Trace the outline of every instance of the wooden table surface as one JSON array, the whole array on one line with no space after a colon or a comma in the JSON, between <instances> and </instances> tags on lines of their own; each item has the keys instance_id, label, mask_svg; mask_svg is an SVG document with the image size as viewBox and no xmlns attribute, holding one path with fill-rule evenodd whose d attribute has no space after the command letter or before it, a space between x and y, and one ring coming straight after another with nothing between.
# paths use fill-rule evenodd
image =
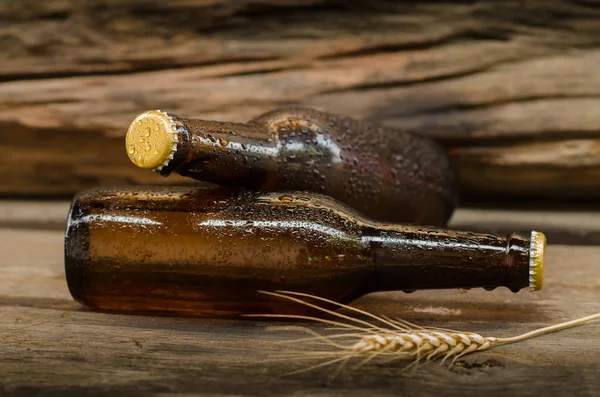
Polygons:
<instances>
[{"instance_id":1,"label":"wooden table surface","mask_svg":"<svg viewBox=\"0 0 600 397\"><path fill-rule=\"evenodd\" d=\"M0 396L160 396L341 395L406 395L435 396L439 395L534 396L541 395L600 396L600 321L517 344L503 346L462 358L454 367L430 364L413 373L402 373L404 364L368 365L356 371L346 370L332 382L326 381L334 369L328 368L289 377L277 376L307 366L303 361L268 362L268 358L288 350L301 350L300 346L278 342L295 340L298 334L266 332L264 327L275 323L262 321L142 316L99 313L85 309L71 299L66 287L63 269L63 226L68 206L67 202L0 202L0 386ZM591 212L460 210L452 222L455 227L502 232L535 228L549 233L545 290L537 293L524 291L514 294L503 288L494 291L474 290L466 294L455 291L418 291L412 294L394 293L371 294L355 302L357 307L422 324L478 332L487 336L505 337L574 318L600 312L600 248L593 245L600 237L600 215Z\"/></svg>"}]
</instances>

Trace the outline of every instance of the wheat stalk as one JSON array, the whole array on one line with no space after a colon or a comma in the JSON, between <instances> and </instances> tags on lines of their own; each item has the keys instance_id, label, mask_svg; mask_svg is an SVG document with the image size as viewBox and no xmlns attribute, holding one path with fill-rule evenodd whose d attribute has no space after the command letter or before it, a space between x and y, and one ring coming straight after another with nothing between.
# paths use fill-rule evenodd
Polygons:
<instances>
[{"instance_id":1,"label":"wheat stalk","mask_svg":"<svg viewBox=\"0 0 600 397\"><path fill-rule=\"evenodd\" d=\"M308 294L289 291L279 291L275 292L259 291L261 293L295 302L333 316L335 320L302 315L266 314L246 315L250 317L265 317L309 320L334 326L333 330L352 331L330 335L322 335L308 328L296 326L269 327L268 330L302 331L312 337L292 341L291 343L312 343L325 344L335 350L312 352L289 352L296 360L300 354L307 359L329 359L316 365L286 374L291 375L342 362L332 377L336 377L351 359L362 358L354 368L358 368L376 358L389 357L387 362L404 359L412 361L408 368L440 359L442 363L451 358L451 366L459 358L472 353L486 350L496 345L514 343L549 333L573 327L600 318L600 313L571 321L535 330L515 337L507 338L485 337L479 334L431 327L421 327L400 319L393 319L383 316L377 316L371 313L327 299ZM339 307L369 318L371 322L327 309L305 299L311 299ZM344 339L354 342L343 344Z\"/></svg>"}]
</instances>

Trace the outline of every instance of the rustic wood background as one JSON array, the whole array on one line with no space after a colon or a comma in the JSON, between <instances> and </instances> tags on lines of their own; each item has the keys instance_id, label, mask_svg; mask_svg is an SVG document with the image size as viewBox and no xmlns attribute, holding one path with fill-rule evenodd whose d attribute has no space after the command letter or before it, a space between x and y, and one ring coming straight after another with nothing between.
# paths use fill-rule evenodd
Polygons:
<instances>
[{"instance_id":1,"label":"rustic wood background","mask_svg":"<svg viewBox=\"0 0 600 397\"><path fill-rule=\"evenodd\" d=\"M600 1L488 1L230 0L0 0L0 133L0 194L6 196L70 195L76 190L99 184L144 183L182 183L180 178L163 179L129 165L123 146L123 134L136 113L153 107L188 116L241 122L280 105L303 104L436 137L450 149L459 170L464 195L592 198L600 196L600 33Z\"/></svg>"},{"instance_id":2,"label":"rustic wood background","mask_svg":"<svg viewBox=\"0 0 600 397\"><path fill-rule=\"evenodd\" d=\"M294 339L297 335L265 333L267 322L122 315L90 312L73 301L66 288L63 266L63 237L68 201L47 201L54 197L69 197L77 190L102 184L185 183L184 178L163 178L129 165L122 138L131 119L142 110L158 108L185 116L242 122L280 105L300 104L433 136L449 149L459 170L464 197L504 205L494 209L459 209L451 223L455 228L502 233L538 229L549 235L546 288L540 293L474 290L465 295L453 290L371 294L355 303L362 308L428 325L460 329L504 337L599 311L600 214L593 201L600 193L600 1L524 1L208 0L0 0L0 197L0 364L0 397L209 396L293 395L475 396L600 396L600 322L466 357L453 368L430 364L411 376L403 375L401 365L363 367L361 371L346 371L332 384L327 384L328 370L279 379L280 373L304 367L302 363L269 363L264 360L286 348L274 343ZM540 198L558 199L559 205L542 211L505 207L506 196L537 207ZM580 207L585 198L593 200L589 209Z\"/></svg>"},{"instance_id":3,"label":"rustic wood background","mask_svg":"<svg viewBox=\"0 0 600 397\"><path fill-rule=\"evenodd\" d=\"M593 397L600 395L600 321L517 344L504 346L461 358L453 369L431 363L412 375L402 373L403 364L367 365L359 371L346 370L331 384L326 383L334 368L283 378L277 375L309 366L303 361L269 362L268 358L301 348L289 342L302 334L265 332L264 327L281 323L274 322L120 315L93 312L85 309L71 299L64 279L62 245L68 202L5 202L0 202L0 363L0 397L82 397L145 396L170 397L193 396L417 396L502 396L531 397L546 395ZM525 291L514 294L503 288L490 292L478 289L463 295L457 291L418 291L412 294L396 292L372 294L358 300L354 305L378 313L401 317L420 324L471 331L498 337L511 336L540 327L599 312L600 276L598 270L599 247L589 244L597 244L600 234L600 214L577 212L480 211L460 209L452 221L453 226L478 230L548 230L550 239L558 244L548 246L546 288L536 294Z\"/></svg>"}]
</instances>

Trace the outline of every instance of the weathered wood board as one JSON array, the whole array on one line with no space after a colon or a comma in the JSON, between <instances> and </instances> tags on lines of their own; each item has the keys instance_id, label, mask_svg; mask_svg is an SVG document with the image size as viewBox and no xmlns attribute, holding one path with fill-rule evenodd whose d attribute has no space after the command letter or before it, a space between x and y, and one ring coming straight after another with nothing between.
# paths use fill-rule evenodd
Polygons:
<instances>
[{"instance_id":1,"label":"weathered wood board","mask_svg":"<svg viewBox=\"0 0 600 397\"><path fill-rule=\"evenodd\" d=\"M0 195L68 195L81 188L99 184L138 183L182 183L176 178L163 179L129 165L121 138L136 113L154 107L187 116L243 122L275 107L300 104L433 136L447 146L456 161L464 195L556 197L599 197L600 81L597 66L600 61L600 4L592 1L551 0L542 2L498 1L483 2L282 0L180 0L176 1L100 0L0 0L0 49L4 56L0 66Z\"/></svg>"},{"instance_id":2,"label":"weathered wood board","mask_svg":"<svg viewBox=\"0 0 600 397\"><path fill-rule=\"evenodd\" d=\"M600 335L600 321L562 332L464 357L452 368L435 364L424 366L413 374L402 373L403 364L367 365L358 371L346 370L332 383L327 382L331 369L280 378L281 373L309 366L303 361L268 362L269 358L300 347L290 343L298 334L264 332L264 327L277 322L107 314L86 310L70 298L63 277L63 232L59 221L66 213L67 203L40 203L38 211L48 208L46 220L36 224L28 214L36 202L20 203L0 203L0 275L0 396L218 396L332 395L433 396L502 395L525 396L551 395L594 396L600 394L600 346L597 342ZM357 307L422 324L472 331L495 336L511 336L528 330L600 311L600 268L598 264L600 248L593 246L550 245L548 249L545 289L537 293L524 291L514 294L502 288L494 291L473 290L465 295L456 291L418 291L412 294L396 293L376 293L354 302ZM539 220L538 213L458 212L454 222L486 229L486 225L505 229L518 222ZM568 229L580 224L558 213L557 219ZM592 216L587 230L594 230Z\"/></svg>"}]
</instances>

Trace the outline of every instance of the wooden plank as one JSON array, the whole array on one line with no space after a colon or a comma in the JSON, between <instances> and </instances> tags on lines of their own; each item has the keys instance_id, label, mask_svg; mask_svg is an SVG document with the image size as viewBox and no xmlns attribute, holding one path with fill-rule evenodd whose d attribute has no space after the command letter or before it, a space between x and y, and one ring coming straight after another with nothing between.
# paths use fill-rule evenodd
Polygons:
<instances>
[{"instance_id":1,"label":"wooden plank","mask_svg":"<svg viewBox=\"0 0 600 397\"><path fill-rule=\"evenodd\" d=\"M596 67L600 59L600 9L596 3L570 1L524 2L361 2L246 0L181 0L172 2L127 0L73 0L21 1L1 0L0 48L7 54L0 67L0 171L5 178L0 187L0 195L63 196L96 184L135 183L159 183L159 177L128 165L122 138L129 122L139 111L158 107L184 116L243 122L277 106L300 104L433 136L449 148L457 165L464 194L495 196L598 197L598 158L600 82ZM161 183L183 183L170 177Z\"/></svg>"},{"instance_id":2,"label":"wooden plank","mask_svg":"<svg viewBox=\"0 0 600 397\"><path fill-rule=\"evenodd\" d=\"M65 200L43 201L2 200L0 200L0 228L13 228L44 229L65 230L67 217L69 210L70 202Z\"/></svg>"},{"instance_id":3,"label":"wooden plank","mask_svg":"<svg viewBox=\"0 0 600 397\"><path fill-rule=\"evenodd\" d=\"M600 393L597 375L600 368L599 322L465 357L452 369L437 365L423 366L413 375L403 373L401 364L366 366L358 371L345 370L331 385L326 382L332 368L285 378L275 376L290 370L304 368L304 361L267 362L270 357L300 346L276 343L294 340L297 335L264 332L263 327L274 322L126 315L99 313L84 309L71 299L65 285L62 260L62 232L0 229L0 314L0 394L4 396L92 396L272 395L284 393L292 395L404 395L437 396L442 389L446 395L511 395L518 396L557 395L592 396ZM521 292L515 295L504 289L492 291L474 290L464 295L456 291L420 291L410 294L392 292L372 294L356 302L357 307L427 325L461 329L497 336L511 336L528 330L600 311L597 297L600 287L597 259L600 251L597 247L548 246L546 289L537 293Z\"/></svg>"},{"instance_id":4,"label":"wooden plank","mask_svg":"<svg viewBox=\"0 0 600 397\"><path fill-rule=\"evenodd\" d=\"M522 209L516 204L514 209L507 208L503 209L459 208L455 213L450 222L450 227L457 229L499 234L505 234L516 232L525 234L533 230L544 232L549 242L553 244L586 245L600 245L600 213L592 209L588 210L566 209L561 210L551 209Z\"/></svg>"},{"instance_id":5,"label":"wooden plank","mask_svg":"<svg viewBox=\"0 0 600 397\"><path fill-rule=\"evenodd\" d=\"M514 203L513 208L496 209L468 208L459 208L455 213L450 221L449 227L456 229L501 234L517 232L526 234L533 230L544 232L551 243L556 244L585 245L600 245L600 213L596 210L539 208L535 209L526 209L522 203ZM64 230L70 203L62 200L44 201L0 200L0 228Z\"/></svg>"}]
</instances>

